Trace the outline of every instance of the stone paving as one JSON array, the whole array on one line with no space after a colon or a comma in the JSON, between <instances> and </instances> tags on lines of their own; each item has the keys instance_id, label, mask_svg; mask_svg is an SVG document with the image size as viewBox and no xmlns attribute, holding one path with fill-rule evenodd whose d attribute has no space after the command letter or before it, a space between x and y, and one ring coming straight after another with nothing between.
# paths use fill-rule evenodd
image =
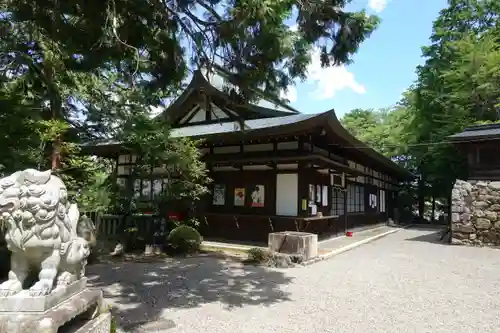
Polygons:
<instances>
[{"instance_id":1,"label":"stone paving","mask_svg":"<svg viewBox=\"0 0 500 333\"><path fill-rule=\"evenodd\" d=\"M355 243L363 241L367 239L378 235L383 234L389 231L397 229L398 228L386 226L381 226L376 228L365 230L354 231L352 237L343 236L319 242L318 247L319 251L323 253L327 253Z\"/></svg>"},{"instance_id":2,"label":"stone paving","mask_svg":"<svg viewBox=\"0 0 500 333\"><path fill-rule=\"evenodd\" d=\"M413 228L400 231L313 265L282 270L243 265L233 261L207 257L167 261L163 263L126 263L88 266L88 275L94 285L103 288L109 301L115 306L114 312L128 331L144 332L189 333L208 332L212 333L317 332L381 333L422 332L483 332L499 332L500 310L500 249L460 247L439 243L437 231L423 228Z\"/></svg>"}]
</instances>

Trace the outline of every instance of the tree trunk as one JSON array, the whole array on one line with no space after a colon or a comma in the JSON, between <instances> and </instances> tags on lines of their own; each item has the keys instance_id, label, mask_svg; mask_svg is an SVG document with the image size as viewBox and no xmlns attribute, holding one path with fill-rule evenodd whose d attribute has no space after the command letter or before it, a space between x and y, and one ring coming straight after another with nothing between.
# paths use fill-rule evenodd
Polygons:
<instances>
[{"instance_id":1,"label":"tree trunk","mask_svg":"<svg viewBox=\"0 0 500 333\"><path fill-rule=\"evenodd\" d=\"M436 204L436 200L434 196L432 196L432 209L431 222L434 223L435 221L435 214Z\"/></svg>"},{"instance_id":2,"label":"tree trunk","mask_svg":"<svg viewBox=\"0 0 500 333\"><path fill-rule=\"evenodd\" d=\"M418 189L418 210L420 222L424 220L425 202L425 181L423 177L422 176L419 180Z\"/></svg>"},{"instance_id":3,"label":"tree trunk","mask_svg":"<svg viewBox=\"0 0 500 333\"><path fill-rule=\"evenodd\" d=\"M48 90L50 101L50 110L51 114L50 116L51 120L57 120L62 118L62 102L57 90L53 88L53 75L54 69L49 62L44 66L44 74L47 86L49 87ZM56 170L60 168L61 164L61 139L62 133L58 133L58 134L55 138L51 138L52 140L51 157L51 169Z\"/></svg>"},{"instance_id":4,"label":"tree trunk","mask_svg":"<svg viewBox=\"0 0 500 333\"><path fill-rule=\"evenodd\" d=\"M57 138L53 143L52 145L51 160L51 168L52 170L56 170L60 168L60 156L59 141L61 141Z\"/></svg>"}]
</instances>

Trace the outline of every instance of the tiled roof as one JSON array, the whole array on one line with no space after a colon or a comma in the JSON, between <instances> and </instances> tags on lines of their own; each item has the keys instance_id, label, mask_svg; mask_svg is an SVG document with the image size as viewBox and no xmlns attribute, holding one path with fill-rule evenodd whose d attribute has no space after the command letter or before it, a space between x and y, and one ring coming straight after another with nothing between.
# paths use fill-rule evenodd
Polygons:
<instances>
[{"instance_id":1,"label":"tiled roof","mask_svg":"<svg viewBox=\"0 0 500 333\"><path fill-rule=\"evenodd\" d=\"M467 128L462 132L461 132L448 137L455 141L463 139L464 140L472 139L489 138L500 138L500 122L495 124L479 125Z\"/></svg>"},{"instance_id":2,"label":"tiled roof","mask_svg":"<svg viewBox=\"0 0 500 333\"><path fill-rule=\"evenodd\" d=\"M360 151L375 161L384 165L406 177L412 176L408 171L400 167L368 146L363 147L363 143L353 137L344 129L335 117L334 110L317 114L296 114L285 116L266 118L247 120L244 122L245 128L245 133L249 134L258 130L278 128L284 126L298 124L302 122L307 122L306 126L314 126L314 123L323 122L323 121L342 137L349 141L355 140L354 144L361 146ZM225 123L206 124L174 128L171 131L171 137L204 137L212 135L221 135L242 131L235 122L227 122ZM95 142L84 145L89 147L118 146L123 143L113 140L107 140L109 141Z\"/></svg>"},{"instance_id":3,"label":"tiled roof","mask_svg":"<svg viewBox=\"0 0 500 333\"><path fill-rule=\"evenodd\" d=\"M184 137L201 136L234 132L242 130L234 126L236 126L235 122L223 122L225 123L220 123L190 126L172 129L171 135L174 137ZM281 126L295 123L316 117L320 114L294 114L296 115L258 119L246 120L244 123L246 132L250 131Z\"/></svg>"},{"instance_id":4,"label":"tiled roof","mask_svg":"<svg viewBox=\"0 0 500 333\"><path fill-rule=\"evenodd\" d=\"M169 134L173 137L185 137L204 136L216 134L221 134L242 131L237 126L235 122L221 122L223 123L205 124L176 128L173 128ZM296 123L318 116L322 114L296 114L287 116L267 118L247 120L244 123L246 132L250 131L275 127ZM121 142L114 140L105 140L100 142L93 142L87 145L98 146L121 144Z\"/></svg>"}]
</instances>

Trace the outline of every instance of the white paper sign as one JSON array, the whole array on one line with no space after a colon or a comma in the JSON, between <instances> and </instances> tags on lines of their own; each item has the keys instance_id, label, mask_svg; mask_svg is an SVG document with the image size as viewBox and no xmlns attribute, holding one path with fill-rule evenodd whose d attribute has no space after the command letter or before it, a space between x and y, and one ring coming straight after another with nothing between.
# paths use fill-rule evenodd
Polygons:
<instances>
[{"instance_id":1,"label":"white paper sign","mask_svg":"<svg viewBox=\"0 0 500 333\"><path fill-rule=\"evenodd\" d=\"M323 207L329 206L328 205L328 186L324 185L322 188L322 203Z\"/></svg>"},{"instance_id":2,"label":"white paper sign","mask_svg":"<svg viewBox=\"0 0 500 333\"><path fill-rule=\"evenodd\" d=\"M311 215L315 216L316 214L317 216L317 206L318 205L315 204L311 205Z\"/></svg>"}]
</instances>

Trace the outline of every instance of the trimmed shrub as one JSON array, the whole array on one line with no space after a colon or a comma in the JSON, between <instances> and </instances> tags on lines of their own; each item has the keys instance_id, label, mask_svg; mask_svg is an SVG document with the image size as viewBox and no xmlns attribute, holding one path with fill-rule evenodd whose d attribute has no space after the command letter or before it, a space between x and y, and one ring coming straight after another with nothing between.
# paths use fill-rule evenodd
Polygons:
<instances>
[{"instance_id":1,"label":"trimmed shrub","mask_svg":"<svg viewBox=\"0 0 500 333\"><path fill-rule=\"evenodd\" d=\"M180 225L172 230L169 234L167 238L167 242L170 249L171 249L176 253L190 253L198 251L200 248L202 240L202 237L198 231L192 227L185 225Z\"/></svg>"},{"instance_id":2,"label":"trimmed shrub","mask_svg":"<svg viewBox=\"0 0 500 333\"><path fill-rule=\"evenodd\" d=\"M269 258L266 263L266 265L270 267L281 268L286 268L293 267L294 265L293 261L291 256L287 254L286 254L274 252L270 253Z\"/></svg>"},{"instance_id":3,"label":"trimmed shrub","mask_svg":"<svg viewBox=\"0 0 500 333\"><path fill-rule=\"evenodd\" d=\"M299 264L303 262L303 256L292 256L287 254L274 252L270 252L269 250L261 248L252 248L248 250L248 258L246 261L247 263L264 265L264 266L280 268L287 268L292 267L296 264Z\"/></svg>"},{"instance_id":4,"label":"trimmed shrub","mask_svg":"<svg viewBox=\"0 0 500 333\"><path fill-rule=\"evenodd\" d=\"M270 256L269 252L265 249L259 248L252 248L248 250L248 260L249 262L258 263L263 263L268 261Z\"/></svg>"}]
</instances>

